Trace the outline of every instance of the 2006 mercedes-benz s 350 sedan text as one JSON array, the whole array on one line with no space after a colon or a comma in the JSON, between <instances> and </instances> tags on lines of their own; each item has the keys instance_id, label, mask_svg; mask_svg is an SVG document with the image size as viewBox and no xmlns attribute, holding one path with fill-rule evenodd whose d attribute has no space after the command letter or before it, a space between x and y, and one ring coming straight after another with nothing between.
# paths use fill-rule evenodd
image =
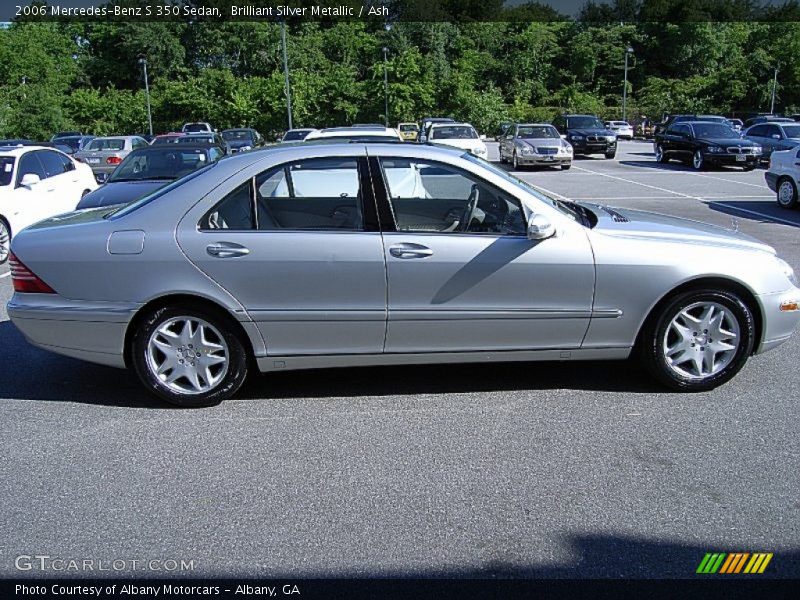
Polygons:
<instances>
[{"instance_id":1,"label":"2006 mercedes-benz s 350 sedan text","mask_svg":"<svg viewBox=\"0 0 800 600\"><path fill-rule=\"evenodd\" d=\"M81 210L42 221L14 236L11 261L15 293L8 305L9 316L32 344L58 353L106 365L133 368L148 389L169 402L185 406L211 405L235 394L252 368L263 370L441 362L625 359L635 351L658 380L681 391L707 390L730 379L753 353L772 349L788 339L799 320L800 290L792 270L767 244L723 228L657 214L551 199L497 166L459 150L426 145L333 142L281 146L228 157L184 177L128 205Z\"/></svg>"}]
</instances>

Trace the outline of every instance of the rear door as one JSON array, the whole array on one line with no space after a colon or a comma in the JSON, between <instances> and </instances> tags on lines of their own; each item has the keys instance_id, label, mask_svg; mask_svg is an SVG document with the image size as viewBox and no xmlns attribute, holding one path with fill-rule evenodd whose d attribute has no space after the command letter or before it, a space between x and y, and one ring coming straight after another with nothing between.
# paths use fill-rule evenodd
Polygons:
<instances>
[{"instance_id":1,"label":"rear door","mask_svg":"<svg viewBox=\"0 0 800 600\"><path fill-rule=\"evenodd\" d=\"M74 210L81 196L82 188L77 171L72 164L64 161L61 154L52 150L40 150L36 152L44 168L46 176L47 190L53 190L48 200L49 209L54 215ZM74 169L67 169L71 165Z\"/></svg>"},{"instance_id":2,"label":"rear door","mask_svg":"<svg viewBox=\"0 0 800 600\"><path fill-rule=\"evenodd\" d=\"M58 213L51 210L55 189L52 182L48 182L46 173L36 151L30 151L23 154L18 160L17 172L13 183L14 189L10 199L9 214L13 230L11 234L15 234L20 230L32 224ZM29 174L35 175L40 178L40 182L27 186L22 185L22 179Z\"/></svg>"},{"instance_id":3,"label":"rear door","mask_svg":"<svg viewBox=\"0 0 800 600\"><path fill-rule=\"evenodd\" d=\"M184 218L178 229L179 243L192 262L237 298L260 328L270 355L380 353L383 349L386 319L386 286L385 263L371 186L367 178L365 158L353 155L291 161L260 172L248 172L231 178L214 191L216 202L202 217Z\"/></svg>"}]
</instances>

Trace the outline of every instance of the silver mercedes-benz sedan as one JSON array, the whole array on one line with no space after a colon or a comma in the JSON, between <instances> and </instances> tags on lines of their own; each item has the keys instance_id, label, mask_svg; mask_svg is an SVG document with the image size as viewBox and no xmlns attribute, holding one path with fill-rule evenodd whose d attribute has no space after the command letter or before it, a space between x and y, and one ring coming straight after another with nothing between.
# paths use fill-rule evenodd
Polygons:
<instances>
[{"instance_id":1,"label":"silver mercedes-benz sedan","mask_svg":"<svg viewBox=\"0 0 800 600\"><path fill-rule=\"evenodd\" d=\"M44 220L14 236L11 262L15 293L8 305L9 316L32 344L58 353L106 365L133 368L147 389L168 401L183 406L211 405L235 394L252 368L262 371L366 365L441 362L625 359L635 351L658 380L677 390L703 391L728 381L753 353L769 350L788 340L800 317L800 292L792 269L765 243L719 227L655 214L552 199L490 163L459 150L422 145L336 142L289 144L229 157L192 173L122 208L87 209Z\"/></svg>"}]
</instances>

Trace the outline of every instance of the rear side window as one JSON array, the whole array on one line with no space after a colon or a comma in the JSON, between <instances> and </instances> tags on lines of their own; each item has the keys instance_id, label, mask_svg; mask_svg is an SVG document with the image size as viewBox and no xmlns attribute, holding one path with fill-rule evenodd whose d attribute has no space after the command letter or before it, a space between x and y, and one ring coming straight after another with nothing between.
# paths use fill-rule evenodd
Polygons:
<instances>
[{"instance_id":1,"label":"rear side window","mask_svg":"<svg viewBox=\"0 0 800 600\"><path fill-rule=\"evenodd\" d=\"M200 229L257 229L267 231L294 230L315 230L354 231L363 229L363 215L358 162L357 158L327 158L300 161L283 165L269 170L244 183L229 194L202 219Z\"/></svg>"}]
</instances>

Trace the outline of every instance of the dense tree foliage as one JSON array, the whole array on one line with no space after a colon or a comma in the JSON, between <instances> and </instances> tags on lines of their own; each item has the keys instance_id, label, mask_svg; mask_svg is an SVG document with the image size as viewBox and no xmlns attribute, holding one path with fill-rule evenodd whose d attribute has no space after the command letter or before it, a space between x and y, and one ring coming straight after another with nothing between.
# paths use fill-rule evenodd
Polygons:
<instances>
[{"instance_id":1,"label":"dense tree foliage","mask_svg":"<svg viewBox=\"0 0 800 600\"><path fill-rule=\"evenodd\" d=\"M418 120L427 115L449 115L472 122L483 131L492 130L502 120L550 120L558 111L587 111L609 119L621 117L625 48L633 47L628 80L628 118L659 117L665 112L692 111L728 114L769 109L774 69L778 67L777 110L800 113L800 25L795 21L797 6L791 3L774 10L773 20L747 20L758 3L750 0L679 2L675 0L617 0L609 5L588 1L577 20L569 20L536 3L514 6L507 21L483 22L466 18L461 12L498 10L496 2L446 2L439 7L463 19L457 22L395 22L390 30L363 22L289 23L286 30L295 127L384 121L384 68L388 70L390 122ZM0 136L44 138L61 129L74 128L99 134L147 131L147 116L140 57L147 58L155 131L170 131L188 120L208 120L217 127L253 126L266 133L286 129L286 110L279 23L257 22L88 23L16 23L0 32ZM719 22L707 20L717 14L734 20ZM662 22L681 11L679 23ZM383 61L383 46L389 49L386 66Z\"/></svg>"}]
</instances>

